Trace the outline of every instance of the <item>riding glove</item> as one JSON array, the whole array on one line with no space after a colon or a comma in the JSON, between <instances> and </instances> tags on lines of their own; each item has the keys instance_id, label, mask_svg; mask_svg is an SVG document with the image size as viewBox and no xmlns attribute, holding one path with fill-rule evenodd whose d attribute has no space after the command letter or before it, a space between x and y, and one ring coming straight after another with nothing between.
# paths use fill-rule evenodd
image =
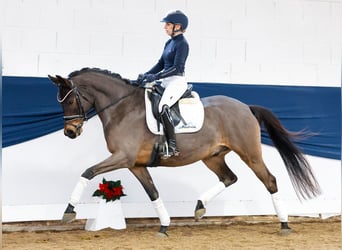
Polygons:
<instances>
[{"instance_id":1,"label":"riding glove","mask_svg":"<svg viewBox=\"0 0 342 250\"><path fill-rule=\"evenodd\" d=\"M141 86L139 85L142 85L145 78L145 74L139 74L137 80L136 79L137 85Z\"/></svg>"},{"instance_id":2,"label":"riding glove","mask_svg":"<svg viewBox=\"0 0 342 250\"><path fill-rule=\"evenodd\" d=\"M158 74L145 74L145 76L144 81L148 83L151 82L155 82L153 81L159 80Z\"/></svg>"}]
</instances>

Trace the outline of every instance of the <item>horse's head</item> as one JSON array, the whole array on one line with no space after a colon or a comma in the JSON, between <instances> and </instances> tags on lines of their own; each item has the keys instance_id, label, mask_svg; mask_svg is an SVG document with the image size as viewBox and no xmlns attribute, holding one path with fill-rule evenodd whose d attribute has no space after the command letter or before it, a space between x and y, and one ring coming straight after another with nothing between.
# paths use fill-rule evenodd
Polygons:
<instances>
[{"instance_id":1,"label":"horse's head","mask_svg":"<svg viewBox=\"0 0 342 250\"><path fill-rule=\"evenodd\" d=\"M58 75L55 77L48 75L49 79L58 87L57 100L61 104L64 114L64 134L70 138L74 139L82 133L82 129L83 123L86 119L86 113L85 108L88 110L90 107L89 103L87 103L86 108L84 105L84 98L79 92L76 86L72 80L64 78Z\"/></svg>"}]
</instances>

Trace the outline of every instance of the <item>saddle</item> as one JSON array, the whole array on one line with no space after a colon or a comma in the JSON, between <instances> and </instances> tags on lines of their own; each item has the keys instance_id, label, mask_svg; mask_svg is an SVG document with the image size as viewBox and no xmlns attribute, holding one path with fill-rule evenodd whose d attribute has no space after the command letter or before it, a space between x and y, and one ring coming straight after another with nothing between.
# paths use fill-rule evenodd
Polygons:
<instances>
[{"instance_id":1,"label":"saddle","mask_svg":"<svg viewBox=\"0 0 342 250\"><path fill-rule=\"evenodd\" d=\"M148 94L148 96L151 102L151 107L153 115L157 122L157 127L159 132L160 130L160 126L161 122L159 112L159 104L163 94L165 90L165 88L158 84L156 84ZM180 122L181 121L185 124L187 124L183 117L182 117L179 106L179 99L175 104L170 107L170 111L172 118L173 122L173 126L176 127ZM192 94L193 85L192 84L188 84L187 90L183 94L180 99L187 98L195 98Z\"/></svg>"},{"instance_id":2,"label":"saddle","mask_svg":"<svg viewBox=\"0 0 342 250\"><path fill-rule=\"evenodd\" d=\"M188 88L179 100L175 104L170 107L171 114L174 124L176 134L181 133L191 133L199 131L202 127L204 119L204 108L202 103L199 97L198 93L192 90L192 85L188 83ZM161 129L161 124L158 107L162 95L165 89L162 86L154 84L155 85L145 86L145 99L146 121L148 129L154 134L159 135L163 135L164 133L163 129Z\"/></svg>"}]
</instances>

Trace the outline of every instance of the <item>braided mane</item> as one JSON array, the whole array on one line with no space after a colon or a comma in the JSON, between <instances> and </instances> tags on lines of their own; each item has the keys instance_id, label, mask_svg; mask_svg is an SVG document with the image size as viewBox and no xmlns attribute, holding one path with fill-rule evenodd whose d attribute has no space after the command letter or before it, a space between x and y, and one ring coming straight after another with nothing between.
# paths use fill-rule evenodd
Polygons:
<instances>
[{"instance_id":1,"label":"braided mane","mask_svg":"<svg viewBox=\"0 0 342 250\"><path fill-rule=\"evenodd\" d=\"M87 68L83 68L80 70L78 70L71 72L68 76L69 79L76 76L81 75L81 74L91 72L103 74L109 76L116 79L120 79L127 83L127 84L131 84L129 79L122 78L120 74L112 72L111 71L98 68L91 68L85 67Z\"/></svg>"}]
</instances>

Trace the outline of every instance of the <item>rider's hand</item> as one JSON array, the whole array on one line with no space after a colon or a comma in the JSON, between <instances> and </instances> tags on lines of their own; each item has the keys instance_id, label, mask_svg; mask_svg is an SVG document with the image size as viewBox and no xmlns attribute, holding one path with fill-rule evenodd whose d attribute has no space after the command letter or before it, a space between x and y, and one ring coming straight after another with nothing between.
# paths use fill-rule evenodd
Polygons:
<instances>
[{"instance_id":1,"label":"rider's hand","mask_svg":"<svg viewBox=\"0 0 342 250\"><path fill-rule=\"evenodd\" d=\"M136 81L138 85L142 85L142 84L145 79L145 74L139 74L137 80Z\"/></svg>"},{"instance_id":2,"label":"rider's hand","mask_svg":"<svg viewBox=\"0 0 342 250\"><path fill-rule=\"evenodd\" d=\"M150 83L148 82L153 82L157 80L158 80L158 78L156 74L146 74L145 77L145 82Z\"/></svg>"}]
</instances>

